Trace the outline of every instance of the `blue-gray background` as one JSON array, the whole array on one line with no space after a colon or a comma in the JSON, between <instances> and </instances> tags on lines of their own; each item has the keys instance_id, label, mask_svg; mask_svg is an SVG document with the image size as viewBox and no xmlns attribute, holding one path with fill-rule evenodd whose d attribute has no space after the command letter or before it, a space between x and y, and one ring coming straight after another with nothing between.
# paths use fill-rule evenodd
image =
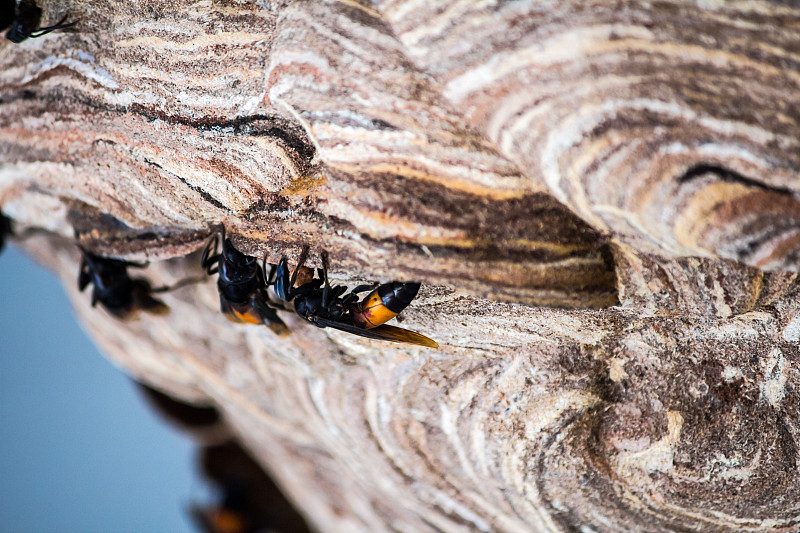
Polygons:
<instances>
[{"instance_id":1,"label":"blue-gray background","mask_svg":"<svg viewBox=\"0 0 800 533\"><path fill-rule=\"evenodd\" d=\"M193 530L185 510L192 501L207 501L208 489L195 473L195 448L189 439L166 426L150 411L128 378L101 355L77 322L58 280L10 245L0 256L0 447L0 532L42 532L180 532Z\"/></svg>"}]
</instances>

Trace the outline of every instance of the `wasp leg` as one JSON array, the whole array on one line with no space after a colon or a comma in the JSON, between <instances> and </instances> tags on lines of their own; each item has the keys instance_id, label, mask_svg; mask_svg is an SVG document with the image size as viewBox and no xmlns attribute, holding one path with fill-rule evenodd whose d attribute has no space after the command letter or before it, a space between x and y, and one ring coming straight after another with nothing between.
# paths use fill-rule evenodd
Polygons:
<instances>
[{"instance_id":1,"label":"wasp leg","mask_svg":"<svg viewBox=\"0 0 800 533\"><path fill-rule=\"evenodd\" d=\"M290 286L289 284L290 290L295 285L300 268L305 262L308 256L309 250L309 245L304 246L298 259L298 262L294 270L290 282Z\"/></svg>"},{"instance_id":2,"label":"wasp leg","mask_svg":"<svg viewBox=\"0 0 800 533\"><path fill-rule=\"evenodd\" d=\"M37 38L42 36L53 31L70 27L76 25L79 21L75 21L70 23L64 23L68 15L64 15L64 16L57 24L47 27L36 30L30 33L29 37L33 38Z\"/></svg>"},{"instance_id":3,"label":"wasp leg","mask_svg":"<svg viewBox=\"0 0 800 533\"><path fill-rule=\"evenodd\" d=\"M87 286L91 280L91 277L89 271L89 267L84 254L81 260L80 268L79 272L78 285L80 291L83 291Z\"/></svg>"},{"instance_id":4,"label":"wasp leg","mask_svg":"<svg viewBox=\"0 0 800 533\"><path fill-rule=\"evenodd\" d=\"M350 293L354 295L364 292L373 290L379 286L379 282L375 282L372 284L366 284L360 285L352 289Z\"/></svg>"},{"instance_id":5,"label":"wasp leg","mask_svg":"<svg viewBox=\"0 0 800 533\"><path fill-rule=\"evenodd\" d=\"M273 277L276 271L277 266L270 264L271 266L269 273L267 273L267 256L269 252L265 251L262 262L262 268L261 273L263 277L265 286L269 287L272 283L270 281Z\"/></svg>"},{"instance_id":6,"label":"wasp leg","mask_svg":"<svg viewBox=\"0 0 800 533\"><path fill-rule=\"evenodd\" d=\"M273 264L270 264L270 269L269 274L266 275L266 286L268 287L276 284L277 280L277 265ZM266 260L266 253L265 258Z\"/></svg>"},{"instance_id":7,"label":"wasp leg","mask_svg":"<svg viewBox=\"0 0 800 533\"><path fill-rule=\"evenodd\" d=\"M201 260L201 267L206 270L207 274L211 275L218 272L218 266L214 266L219 262L218 245L218 235L214 234L204 250ZM223 229L223 235L224 233L224 227Z\"/></svg>"},{"instance_id":8,"label":"wasp leg","mask_svg":"<svg viewBox=\"0 0 800 533\"><path fill-rule=\"evenodd\" d=\"M359 299L358 295L351 292L351 293L343 297L342 302L343 307L347 309L351 306L357 303Z\"/></svg>"},{"instance_id":9,"label":"wasp leg","mask_svg":"<svg viewBox=\"0 0 800 533\"><path fill-rule=\"evenodd\" d=\"M347 291L347 287L343 286L331 286L328 277L328 257L327 252L323 252L322 256L323 268L321 269L321 276L324 282L323 297L323 307L327 307L331 302L335 302L343 294ZM327 291L327 300L325 294Z\"/></svg>"},{"instance_id":10,"label":"wasp leg","mask_svg":"<svg viewBox=\"0 0 800 533\"><path fill-rule=\"evenodd\" d=\"M329 305L330 290L330 286L328 278L328 260L327 253L323 251L321 255L322 265L322 278L324 282L322 296L322 308L327 309Z\"/></svg>"},{"instance_id":11,"label":"wasp leg","mask_svg":"<svg viewBox=\"0 0 800 533\"><path fill-rule=\"evenodd\" d=\"M82 292L91 281L93 273L96 273L98 268L94 261L87 251L81 247L79 247L82 255L79 277L79 288Z\"/></svg>"},{"instance_id":12,"label":"wasp leg","mask_svg":"<svg viewBox=\"0 0 800 533\"><path fill-rule=\"evenodd\" d=\"M143 263L125 261L126 265L126 266L134 268L145 268L149 266L149 262Z\"/></svg>"}]
</instances>

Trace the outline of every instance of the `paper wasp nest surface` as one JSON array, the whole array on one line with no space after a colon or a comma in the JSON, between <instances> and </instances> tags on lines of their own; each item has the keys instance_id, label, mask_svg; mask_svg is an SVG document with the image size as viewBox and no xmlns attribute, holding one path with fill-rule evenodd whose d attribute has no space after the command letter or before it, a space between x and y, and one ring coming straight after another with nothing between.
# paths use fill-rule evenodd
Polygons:
<instances>
[{"instance_id":1,"label":"paper wasp nest surface","mask_svg":"<svg viewBox=\"0 0 800 533\"><path fill-rule=\"evenodd\" d=\"M185 399L215 403L318 531L796 531L800 529L798 291L800 236L800 9L787 2L427 2L419 1L151 2L41 1L43 26L68 15L77 25L17 44L0 43L0 208L19 230L46 229L19 244L60 274L80 316L107 354L139 378ZM233 324L220 313L216 277L161 295L171 313L118 321L77 291L78 245L100 256L152 262L137 275L158 286L203 274L197 252L221 223L242 252L273 264L311 246L310 267L327 251L335 284L420 280L422 288L399 324L438 341L439 349L376 341L308 324L291 312L279 312L292 334L280 338L265 327Z\"/></svg>"}]
</instances>

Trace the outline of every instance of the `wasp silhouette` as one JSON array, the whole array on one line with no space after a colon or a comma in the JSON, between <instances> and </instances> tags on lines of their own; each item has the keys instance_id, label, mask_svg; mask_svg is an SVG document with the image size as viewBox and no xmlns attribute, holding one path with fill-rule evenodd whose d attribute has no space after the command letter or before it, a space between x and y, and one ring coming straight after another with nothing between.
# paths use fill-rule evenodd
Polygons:
<instances>
[{"instance_id":1,"label":"wasp silhouette","mask_svg":"<svg viewBox=\"0 0 800 533\"><path fill-rule=\"evenodd\" d=\"M101 257L82 249L82 259L78 281L79 290L83 291L88 285L92 283L92 307L99 303L111 314L120 319L127 319L132 317L136 311L140 310L154 314L165 314L169 308L161 301L153 297L152 294L176 289L180 286L197 281L193 279L185 280L171 287L165 287L154 289L147 280L140 278L131 278L126 270L130 267L143 268L147 265Z\"/></svg>"},{"instance_id":2,"label":"wasp silhouette","mask_svg":"<svg viewBox=\"0 0 800 533\"><path fill-rule=\"evenodd\" d=\"M0 212L0 251L1 253L5 245L6 238L8 235L12 235L12 227L11 220Z\"/></svg>"},{"instance_id":3,"label":"wasp silhouette","mask_svg":"<svg viewBox=\"0 0 800 533\"><path fill-rule=\"evenodd\" d=\"M200 473L216 490L217 495L205 504L192 504L188 510L195 521L199 531L211 533L309 533L309 529L302 518L269 476L235 438L223 415L214 406L191 404L163 393L139 382L137 386L149 405L163 418L174 427L188 434L200 447L196 456Z\"/></svg>"},{"instance_id":4,"label":"wasp silhouette","mask_svg":"<svg viewBox=\"0 0 800 533\"><path fill-rule=\"evenodd\" d=\"M293 533L310 533L307 524L260 466L238 442L230 441L222 444L202 448L199 459L204 477L220 491L216 501L207 505L192 505L190 512L200 530L209 533L264 533L268 532Z\"/></svg>"},{"instance_id":5,"label":"wasp silhouette","mask_svg":"<svg viewBox=\"0 0 800 533\"><path fill-rule=\"evenodd\" d=\"M420 283L407 283L395 282L379 285L359 285L346 294L347 286L331 286L328 280L328 265L327 254L322 254L323 268L316 271L319 276L295 288L298 274L308 254L308 248L304 248L297 266L290 276L286 258L282 258L277 267L275 284L278 297L285 302L294 304L294 310L298 315L321 328L330 327L360 336L374 339L413 344L427 347L438 348L438 344L431 339L413 331L385 324L389 320L405 309L416 296L420 287ZM364 299L359 301L358 294L371 290Z\"/></svg>"},{"instance_id":6,"label":"wasp silhouette","mask_svg":"<svg viewBox=\"0 0 800 533\"><path fill-rule=\"evenodd\" d=\"M39 37L56 30L73 26L78 22L65 23L66 15L55 25L43 28L39 27L42 15L42 11L34 0L20 0L18 6L15 0L0 0L0 31L9 28L5 37L14 43L19 43L29 38Z\"/></svg>"},{"instance_id":7,"label":"wasp silhouette","mask_svg":"<svg viewBox=\"0 0 800 533\"><path fill-rule=\"evenodd\" d=\"M225 236L224 226L221 231L221 240L216 233L205 248L201 261L202 266L209 275L219 273L217 285L220 297L220 305L222 313L233 322L265 325L279 336L289 335L289 329L278 316L269 298L264 271L266 264L260 266L256 258L245 255L235 248L230 239ZM217 254L220 239L222 243L222 252Z\"/></svg>"}]
</instances>

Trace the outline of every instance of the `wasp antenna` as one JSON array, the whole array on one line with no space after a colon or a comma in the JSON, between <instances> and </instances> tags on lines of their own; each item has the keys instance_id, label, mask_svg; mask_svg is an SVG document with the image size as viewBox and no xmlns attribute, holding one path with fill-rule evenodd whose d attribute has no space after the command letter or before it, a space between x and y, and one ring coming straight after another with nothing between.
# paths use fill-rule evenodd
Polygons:
<instances>
[{"instance_id":1,"label":"wasp antenna","mask_svg":"<svg viewBox=\"0 0 800 533\"><path fill-rule=\"evenodd\" d=\"M31 37L39 37L53 31L70 27L74 26L80 21L75 21L68 23L64 23L68 15L65 15L57 24L47 27L39 29L31 33ZM33 34L36 33L36 35Z\"/></svg>"}]
</instances>

